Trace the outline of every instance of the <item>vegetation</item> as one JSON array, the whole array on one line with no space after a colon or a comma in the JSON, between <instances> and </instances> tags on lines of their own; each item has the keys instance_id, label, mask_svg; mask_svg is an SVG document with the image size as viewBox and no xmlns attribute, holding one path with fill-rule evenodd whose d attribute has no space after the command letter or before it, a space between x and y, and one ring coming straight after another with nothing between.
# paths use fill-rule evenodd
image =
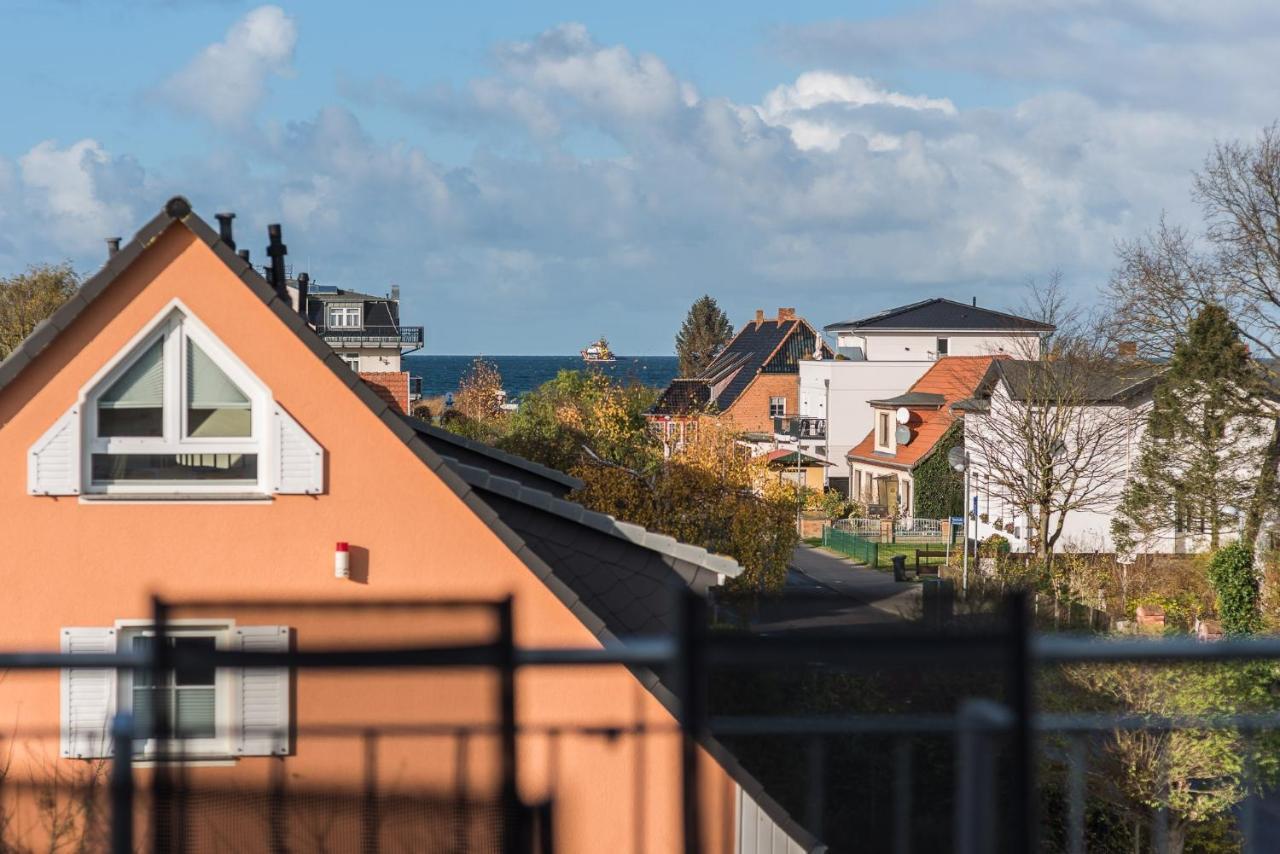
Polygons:
<instances>
[{"instance_id":1,"label":"vegetation","mask_svg":"<svg viewBox=\"0 0 1280 854\"><path fill-rule=\"evenodd\" d=\"M1234 543L1216 551L1210 562L1208 576L1217 596L1218 614L1225 633L1235 635L1256 633L1262 626L1259 608L1259 581L1254 569L1253 551L1242 543Z\"/></svg>"},{"instance_id":2,"label":"vegetation","mask_svg":"<svg viewBox=\"0 0 1280 854\"><path fill-rule=\"evenodd\" d=\"M0 278L0 359L4 359L28 336L38 323L50 315L73 295L79 287L80 279L69 264L47 265L30 266L25 272L8 278Z\"/></svg>"},{"instance_id":3,"label":"vegetation","mask_svg":"<svg viewBox=\"0 0 1280 854\"><path fill-rule=\"evenodd\" d=\"M718 305L715 299L707 294L693 303L675 339L675 347L679 362L679 377L695 377L712 361L733 335L733 328L726 314Z\"/></svg>"},{"instance_id":4,"label":"vegetation","mask_svg":"<svg viewBox=\"0 0 1280 854\"><path fill-rule=\"evenodd\" d=\"M1263 378L1224 307L1206 304L1192 321L1187 335L1175 345L1171 362L1155 393L1134 476L1126 486L1120 510L1112 529L1122 551L1152 551L1156 535L1171 530L1206 533L1210 548L1217 548L1223 531L1234 524L1237 510L1254 502L1268 442L1267 424L1258 415L1258 400L1263 392Z\"/></svg>"},{"instance_id":5,"label":"vegetation","mask_svg":"<svg viewBox=\"0 0 1280 854\"><path fill-rule=\"evenodd\" d=\"M953 447L964 444L963 422L957 420L936 444L928 457L919 463L913 472L913 479L916 493L915 500L916 517L931 519L943 519L964 514L964 488L963 475L952 468L946 456Z\"/></svg>"},{"instance_id":6,"label":"vegetation","mask_svg":"<svg viewBox=\"0 0 1280 854\"><path fill-rule=\"evenodd\" d=\"M779 590L784 583L791 552L798 540L795 523L798 496L794 484L778 483L762 458L753 457L738 444L735 430L708 419L692 432L684 447L668 456L643 416L657 398L654 389L618 383L594 371L564 371L524 397L516 413L501 409L502 378L492 364L477 359L457 395L457 405L440 419L444 427L575 476L586 484L573 497L585 506L734 558L744 567L744 574L730 585L742 591L757 592ZM823 499L835 512L851 509L834 494Z\"/></svg>"}]
</instances>

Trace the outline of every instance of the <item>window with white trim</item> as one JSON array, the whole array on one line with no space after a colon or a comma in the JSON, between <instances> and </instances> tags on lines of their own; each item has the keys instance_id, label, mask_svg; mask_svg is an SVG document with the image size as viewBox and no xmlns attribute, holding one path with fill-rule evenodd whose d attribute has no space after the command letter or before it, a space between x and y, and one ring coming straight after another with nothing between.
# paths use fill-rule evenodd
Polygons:
<instances>
[{"instance_id":1,"label":"window with white trim","mask_svg":"<svg viewBox=\"0 0 1280 854\"><path fill-rule=\"evenodd\" d=\"M332 328L340 328L358 329L362 327L362 305L327 305L327 327Z\"/></svg>"},{"instance_id":2,"label":"window with white trim","mask_svg":"<svg viewBox=\"0 0 1280 854\"><path fill-rule=\"evenodd\" d=\"M186 495L202 500L209 497L278 494L321 494L324 490L324 450L235 356L175 298L82 388L77 400L28 450L28 494L32 496L74 496L86 493L151 495L164 494L169 500Z\"/></svg>"},{"instance_id":3,"label":"window with white trim","mask_svg":"<svg viewBox=\"0 0 1280 854\"><path fill-rule=\"evenodd\" d=\"M202 491L260 491L266 428L263 413L269 400L265 392L216 341L178 310L165 319L94 387L87 399L88 492L167 491L197 483Z\"/></svg>"},{"instance_id":4,"label":"window with white trim","mask_svg":"<svg viewBox=\"0 0 1280 854\"><path fill-rule=\"evenodd\" d=\"M360 358L359 353L347 352L343 352L338 354L341 359L354 371L359 371L360 367Z\"/></svg>"},{"instance_id":5,"label":"window with white trim","mask_svg":"<svg viewBox=\"0 0 1280 854\"><path fill-rule=\"evenodd\" d=\"M876 413L877 422L875 448L876 451L887 452L891 453L894 451L893 440L893 433L891 423L891 413L882 411Z\"/></svg>"},{"instance_id":6,"label":"window with white trim","mask_svg":"<svg viewBox=\"0 0 1280 854\"><path fill-rule=\"evenodd\" d=\"M117 713L131 713L134 720L134 754L144 757L158 753L157 720L163 715L183 755L210 758L262 755L281 755L288 752L290 718L288 669L276 667L219 668L195 666L177 666L158 675L145 669L64 668L61 681L62 755L69 758L98 758L112 755L111 726ZM126 652L150 655L158 642L165 642L174 653L203 650L288 651L290 633L287 626L236 626L233 621L176 621L169 625L162 641L147 621L119 621L112 627L62 629L62 651L68 654Z\"/></svg>"},{"instance_id":7,"label":"window with white trim","mask_svg":"<svg viewBox=\"0 0 1280 854\"><path fill-rule=\"evenodd\" d=\"M949 355L949 338L938 337L936 340L935 352L936 358L940 359Z\"/></svg>"},{"instance_id":8,"label":"window with white trim","mask_svg":"<svg viewBox=\"0 0 1280 854\"><path fill-rule=\"evenodd\" d=\"M781 397L770 397L769 402L769 417L785 417L786 413L786 396Z\"/></svg>"}]
</instances>

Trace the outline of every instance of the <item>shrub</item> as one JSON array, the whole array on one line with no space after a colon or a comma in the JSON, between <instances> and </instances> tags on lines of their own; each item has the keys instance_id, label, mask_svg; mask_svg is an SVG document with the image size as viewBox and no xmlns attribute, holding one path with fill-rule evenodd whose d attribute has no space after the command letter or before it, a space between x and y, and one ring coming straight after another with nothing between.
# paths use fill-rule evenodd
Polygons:
<instances>
[{"instance_id":1,"label":"shrub","mask_svg":"<svg viewBox=\"0 0 1280 854\"><path fill-rule=\"evenodd\" d=\"M1010 544L1007 538L998 534L992 534L982 541L979 545L979 556L984 557L1002 557L1010 552Z\"/></svg>"},{"instance_id":2,"label":"shrub","mask_svg":"<svg viewBox=\"0 0 1280 854\"><path fill-rule=\"evenodd\" d=\"M1250 634L1261 629L1261 621L1258 609L1259 599L1259 583L1253 564L1253 553L1248 547L1240 543L1233 543L1218 550L1211 559L1208 574L1216 595L1219 616L1226 634Z\"/></svg>"}]
</instances>

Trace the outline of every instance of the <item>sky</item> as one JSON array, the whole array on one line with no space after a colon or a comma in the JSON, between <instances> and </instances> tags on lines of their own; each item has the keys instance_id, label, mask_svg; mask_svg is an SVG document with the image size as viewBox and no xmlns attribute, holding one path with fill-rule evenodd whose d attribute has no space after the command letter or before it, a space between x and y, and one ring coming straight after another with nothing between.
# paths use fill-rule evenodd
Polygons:
<instances>
[{"instance_id":1,"label":"sky","mask_svg":"<svg viewBox=\"0 0 1280 854\"><path fill-rule=\"evenodd\" d=\"M1058 272L1080 305L1090 305L1115 264L1115 245L1150 230L1161 218L1199 228L1190 180L1215 142L1251 138L1280 116L1280 5L1271 0L875 0L867 2L541 3L261 3L209 0L0 0L0 104L0 276L66 259L87 275L104 263L106 236L130 236L175 194L186 195L206 221L222 210L236 211L237 241L263 262L267 223L281 222L294 271L308 270L315 282L379 293L401 286L403 321L426 326L427 354L567 354L604 334L620 354L668 354L688 306L703 293L714 295L736 325L786 305L819 326L938 295L1005 309L1022 304L1028 283Z\"/></svg>"}]
</instances>

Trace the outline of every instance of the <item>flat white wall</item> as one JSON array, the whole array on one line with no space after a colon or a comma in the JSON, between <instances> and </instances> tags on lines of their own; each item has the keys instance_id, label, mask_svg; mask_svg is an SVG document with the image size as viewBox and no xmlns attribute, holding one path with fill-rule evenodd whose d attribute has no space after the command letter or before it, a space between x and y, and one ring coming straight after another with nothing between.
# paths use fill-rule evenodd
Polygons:
<instances>
[{"instance_id":1,"label":"flat white wall","mask_svg":"<svg viewBox=\"0 0 1280 854\"><path fill-rule=\"evenodd\" d=\"M397 372L401 370L400 353L398 349L372 348L335 348L335 352L342 355L354 353L359 355L359 372Z\"/></svg>"},{"instance_id":2,"label":"flat white wall","mask_svg":"<svg viewBox=\"0 0 1280 854\"><path fill-rule=\"evenodd\" d=\"M878 334L865 332L856 333L837 333L837 342L839 347L861 347L866 359L872 361L895 360L936 360L937 338L946 338L949 342L948 356L976 356L1005 354L1018 358L1038 358L1040 341L1039 334L964 333L931 331L914 333L903 332Z\"/></svg>"},{"instance_id":3,"label":"flat white wall","mask_svg":"<svg viewBox=\"0 0 1280 854\"><path fill-rule=\"evenodd\" d=\"M929 369L933 361L886 361L802 360L799 364L800 392L800 415L827 418L829 458L836 465L828 471L829 476L841 477L848 475L848 465L844 455L870 432L874 418L868 401L895 396L903 393ZM829 411L827 389L823 383L830 380Z\"/></svg>"}]
</instances>

